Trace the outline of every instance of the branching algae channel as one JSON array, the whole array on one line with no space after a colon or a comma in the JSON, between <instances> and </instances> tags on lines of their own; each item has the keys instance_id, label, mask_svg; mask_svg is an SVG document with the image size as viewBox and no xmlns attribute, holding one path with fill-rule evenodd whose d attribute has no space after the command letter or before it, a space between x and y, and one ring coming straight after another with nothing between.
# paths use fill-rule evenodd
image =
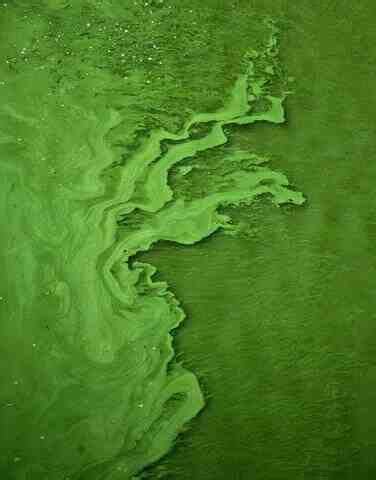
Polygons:
<instances>
[{"instance_id":1,"label":"branching algae channel","mask_svg":"<svg viewBox=\"0 0 376 480\"><path fill-rule=\"evenodd\" d=\"M273 170L266 152L245 148L236 141L236 132L241 131L251 138L255 123L279 124L285 122L284 100L290 92L278 59L278 28L270 19L259 21L265 33L262 43L250 44L220 101L202 112L195 104L183 119L168 123L168 111L161 110L161 122L141 114L151 108L153 85L143 64L154 61L158 54L158 43L151 47L149 56L139 60L136 44L122 53L121 39L133 28L127 17L135 7L97 5L93 2L10 2L1 7L0 150L2 275L1 306L0 478L6 480L122 480L139 478L145 468L161 459L172 447L186 425L205 407L205 396L195 375L175 358L172 335L186 315L166 282L152 280L157 268L136 258L161 240L187 245L196 244L221 229L230 235L247 235L247 224L232 220L230 212L252 208L256 199L272 200L276 207L285 204L303 205L305 196L290 186L286 174ZM169 9L161 2L149 2L156 16ZM205 84L208 92L215 85ZM139 66L129 66L133 59Z\"/></svg>"}]
</instances>

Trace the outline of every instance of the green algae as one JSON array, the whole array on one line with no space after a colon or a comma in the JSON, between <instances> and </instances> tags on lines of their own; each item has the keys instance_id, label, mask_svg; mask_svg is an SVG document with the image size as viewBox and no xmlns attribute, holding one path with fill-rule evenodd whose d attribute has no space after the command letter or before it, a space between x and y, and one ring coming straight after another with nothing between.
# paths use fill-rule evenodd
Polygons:
<instances>
[{"instance_id":1,"label":"green algae","mask_svg":"<svg viewBox=\"0 0 376 480\"><path fill-rule=\"evenodd\" d=\"M300 205L305 201L302 194L290 188L286 176L265 166L266 156L242 150L231 143L231 130L262 122L277 124L285 122L283 103L287 92L277 95L272 91L276 68L276 28L272 26L270 40L265 49L245 57L245 68L219 109L190 115L179 128L169 130L159 125L151 129L150 117L141 127L132 125L135 114L132 92L123 93L120 87L110 88L118 71L110 58L104 69L87 60L84 76L80 69L81 58L71 58L75 43L54 52L45 66L41 48L30 56L30 65L21 55L7 57L2 87L1 126L1 196L4 267L8 280L2 304L3 358L11 357L15 348L23 353L9 368L2 367L2 402L1 473L5 479L130 479L168 452L184 425L204 407L205 401L196 376L174 360L171 332L183 321L185 314L166 283L153 281L155 267L135 260L135 256L162 239L191 246L221 229L237 234L230 216L219 212L222 207L251 205L259 196L269 196L277 206L287 203ZM201 195L190 197L179 185L173 190L168 181L172 169L224 148L222 171L214 171L209 182L204 167L201 171ZM54 12L62 12L58 23L63 24L66 2L50 1L45 3ZM192 164L183 175L190 182L195 169ZM39 18L30 26L30 37L43 21ZM204 126L201 137L192 136L192 129ZM133 73L134 83L140 82L140 72ZM58 68L65 57L64 71ZM97 44L104 48L101 34ZM138 131L147 131L139 138Z\"/></svg>"}]
</instances>

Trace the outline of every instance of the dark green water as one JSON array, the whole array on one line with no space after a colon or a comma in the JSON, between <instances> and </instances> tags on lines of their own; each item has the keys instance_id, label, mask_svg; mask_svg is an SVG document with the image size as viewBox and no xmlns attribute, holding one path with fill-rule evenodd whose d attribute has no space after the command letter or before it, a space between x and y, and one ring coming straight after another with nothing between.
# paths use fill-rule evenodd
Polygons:
<instances>
[{"instance_id":1,"label":"dark green water","mask_svg":"<svg viewBox=\"0 0 376 480\"><path fill-rule=\"evenodd\" d=\"M257 11L275 13L283 18L281 49L282 63L297 80L294 94L287 101L288 124L271 128L259 125L252 131L252 139L260 150L274 153L273 165L284 170L309 198L304 209L277 211L265 204L249 216L258 228L254 238L242 240L219 235L192 248L161 244L144 258L157 266L183 303L189 319L177 334L176 345L188 367L202 375L202 382L212 397L207 409L196 419L178 447L164 462L174 479L335 479L372 478L376 474L375 355L375 205L376 151L374 114L376 107L375 35L373 26L376 10L373 2L278 2L251 2Z\"/></svg>"},{"instance_id":2,"label":"dark green water","mask_svg":"<svg viewBox=\"0 0 376 480\"><path fill-rule=\"evenodd\" d=\"M372 2L203 1L49 1L39 2L13 0L0 8L0 127L1 259L4 274L1 281L0 446L0 479L8 480L115 480L136 478L146 464L157 462L140 477L209 480L298 480L372 478L376 474L375 355L374 247L375 111L376 103L374 22L376 9ZM176 210L163 208L169 195L157 166L158 148L197 156L196 142L185 141L182 128L195 113L208 113L219 126L223 113L239 120L241 112L226 102L244 68L244 55L252 48L260 51L268 35L262 16L269 15L279 22L279 64L295 81L285 103L287 123L275 124L273 118L240 128L223 125L232 157L238 151L270 156L264 175L283 183L282 172L307 199L303 206L288 205L277 208L265 195L245 206L223 211L252 229L234 236L214 231L222 221L200 210L220 182L222 153L220 128L214 138L201 124L190 137L204 139L202 156L208 170L189 173L186 184L173 166L170 178L177 191L202 200L185 209L175 196ZM173 355L168 332L179 324L183 315L163 285L153 283L145 266L125 267L129 255L152 246L150 252L138 254L136 259L157 266L159 280L167 281L187 316L174 334L174 349L187 371L169 363ZM239 183L252 174L242 169L238 184L228 191L221 183L221 195L241 195L249 200ZM121 220L136 206L147 214L129 216L130 235ZM205 409L196 380L191 372L197 375L207 402ZM174 438L191 417L190 430ZM288 199L299 204L299 194ZM125 260L120 248L129 250Z\"/></svg>"}]
</instances>

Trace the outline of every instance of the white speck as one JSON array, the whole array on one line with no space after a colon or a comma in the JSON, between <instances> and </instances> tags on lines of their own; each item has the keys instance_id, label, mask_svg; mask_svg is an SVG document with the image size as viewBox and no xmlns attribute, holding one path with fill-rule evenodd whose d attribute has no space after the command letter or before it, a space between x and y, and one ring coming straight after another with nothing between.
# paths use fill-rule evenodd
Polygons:
<instances>
[{"instance_id":1,"label":"white speck","mask_svg":"<svg viewBox=\"0 0 376 480\"><path fill-rule=\"evenodd\" d=\"M11 407L15 405L12 403L7 403L6 406L9 407Z\"/></svg>"},{"instance_id":2,"label":"white speck","mask_svg":"<svg viewBox=\"0 0 376 480\"><path fill-rule=\"evenodd\" d=\"M156 351L154 350L157 350L157 348L158 347L154 346L153 345L152 350Z\"/></svg>"},{"instance_id":3,"label":"white speck","mask_svg":"<svg viewBox=\"0 0 376 480\"><path fill-rule=\"evenodd\" d=\"M145 404L142 403L138 404L139 409L140 408L143 408L145 406L143 405Z\"/></svg>"},{"instance_id":4,"label":"white speck","mask_svg":"<svg viewBox=\"0 0 376 480\"><path fill-rule=\"evenodd\" d=\"M91 23L87 23L86 26L89 27L91 26Z\"/></svg>"},{"instance_id":5,"label":"white speck","mask_svg":"<svg viewBox=\"0 0 376 480\"><path fill-rule=\"evenodd\" d=\"M128 29L124 29L124 33L128 33L130 31Z\"/></svg>"},{"instance_id":6,"label":"white speck","mask_svg":"<svg viewBox=\"0 0 376 480\"><path fill-rule=\"evenodd\" d=\"M45 440L45 436L43 435L41 435L40 438L41 440Z\"/></svg>"},{"instance_id":7,"label":"white speck","mask_svg":"<svg viewBox=\"0 0 376 480\"><path fill-rule=\"evenodd\" d=\"M34 343L32 345L34 349L36 346L36 344Z\"/></svg>"},{"instance_id":8,"label":"white speck","mask_svg":"<svg viewBox=\"0 0 376 480\"><path fill-rule=\"evenodd\" d=\"M146 83L149 84L152 82L150 80L146 80Z\"/></svg>"},{"instance_id":9,"label":"white speck","mask_svg":"<svg viewBox=\"0 0 376 480\"><path fill-rule=\"evenodd\" d=\"M1 295L0 297L0 301L2 301L4 299Z\"/></svg>"},{"instance_id":10,"label":"white speck","mask_svg":"<svg viewBox=\"0 0 376 480\"><path fill-rule=\"evenodd\" d=\"M16 379L13 383L15 384L13 385L18 385L19 383L18 379L17 381Z\"/></svg>"},{"instance_id":11,"label":"white speck","mask_svg":"<svg viewBox=\"0 0 376 480\"><path fill-rule=\"evenodd\" d=\"M14 459L13 459L16 464L18 462L22 459L20 457L14 457Z\"/></svg>"},{"instance_id":12,"label":"white speck","mask_svg":"<svg viewBox=\"0 0 376 480\"><path fill-rule=\"evenodd\" d=\"M121 57L125 57L125 53L123 53L122 52Z\"/></svg>"}]
</instances>

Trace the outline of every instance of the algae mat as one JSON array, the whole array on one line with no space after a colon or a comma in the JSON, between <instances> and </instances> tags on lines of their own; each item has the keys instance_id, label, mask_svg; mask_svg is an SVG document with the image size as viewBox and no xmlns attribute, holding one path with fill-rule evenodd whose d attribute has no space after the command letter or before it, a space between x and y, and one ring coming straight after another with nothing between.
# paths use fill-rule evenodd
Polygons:
<instances>
[{"instance_id":1,"label":"algae mat","mask_svg":"<svg viewBox=\"0 0 376 480\"><path fill-rule=\"evenodd\" d=\"M266 2L238 2L98 1L74 2L50 0L44 2L18 1L3 3L0 12L1 97L0 118L1 221L3 278L1 284L1 387L0 474L5 479L73 480L150 478L286 478L333 478L359 461L361 442L372 445L372 435L355 434L348 414L362 415L347 390L349 376L370 364L346 338L355 316L364 310L359 302L351 306L336 338L335 308L324 320L315 303L327 278L302 280L297 267L291 275L291 251L303 241L299 222L311 222L321 211L314 207L314 189L296 165L304 166L310 149L318 156L308 158L320 165L320 153L305 141L295 163L286 161L287 141L296 139L291 112L286 124L285 102L293 102L291 78L283 71L279 56L280 31L271 17L280 16L283 8L268 11ZM290 288L291 283L304 285L303 301L308 301L324 334L314 337L305 311L298 326L288 305L297 298ZM274 268L261 275L258 268L267 254ZM158 463L181 438L183 442L162 463ZM170 282L156 280L156 264ZM289 184L290 170L299 182L299 190ZM368 470L365 453L356 473ZM309 206L300 190L313 193ZM294 261L306 266L298 248ZM309 407L302 401L302 392L313 400ZM183 364L175 353L187 352ZM218 277L228 280L224 292ZM192 430L181 434L191 420ZM316 239L313 220L310 237ZM174 344L172 332L181 332Z\"/></svg>"},{"instance_id":2,"label":"algae mat","mask_svg":"<svg viewBox=\"0 0 376 480\"><path fill-rule=\"evenodd\" d=\"M2 85L2 182L6 284L2 299L4 360L15 350L21 353L2 372L3 420L2 469L9 478L131 478L168 451L182 426L202 409L205 402L195 376L174 360L170 331L178 326L185 314L164 282L153 282L154 266L133 260L135 255L162 239L192 245L222 228L234 234L245 226L231 224L231 216L219 212L220 207L252 204L255 198L268 194L276 205L305 202L302 194L291 189L286 176L265 166L268 158L244 150L229 140L232 128L263 122L278 123L285 121L283 103L287 94L276 80L283 80L278 69L277 29L272 22L264 22L270 34L262 50L245 52L242 70L222 106L211 113L193 113L175 133L155 124L129 139L130 121L126 118L134 103L128 96L137 96L138 69L129 69L136 77L134 92L126 90L124 72L116 72L116 65L100 66L93 64L126 57L121 43L129 28L113 18L102 26L101 10L84 25L76 25L66 36L61 24L68 25L77 9L54 3L61 16L45 21L45 10L25 12L5 6L4 21L10 24ZM186 185L174 192L168 184L169 171L177 164L217 148L222 161L211 181L200 182L201 194ZM95 55L85 60L80 54L84 40L104 30L112 43L102 57L97 50L107 41L99 37ZM30 38L22 36L22 46L11 36L28 24ZM197 165L190 165L179 172L188 178ZM54 46L63 43L63 52Z\"/></svg>"}]
</instances>

